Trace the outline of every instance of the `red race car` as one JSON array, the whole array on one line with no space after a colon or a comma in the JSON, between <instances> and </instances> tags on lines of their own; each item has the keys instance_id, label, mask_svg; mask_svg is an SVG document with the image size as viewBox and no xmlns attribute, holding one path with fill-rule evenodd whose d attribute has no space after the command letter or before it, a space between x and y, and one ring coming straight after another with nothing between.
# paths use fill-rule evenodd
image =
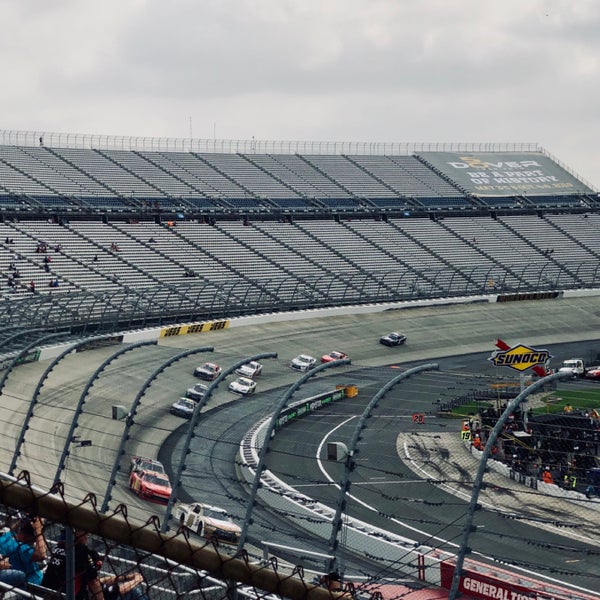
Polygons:
<instances>
[{"instance_id":1,"label":"red race car","mask_svg":"<svg viewBox=\"0 0 600 600\"><path fill-rule=\"evenodd\" d=\"M348 355L345 353L337 351L333 351L327 354L326 354L321 357L321 363L327 363L339 360L348 359Z\"/></svg>"},{"instance_id":2,"label":"red race car","mask_svg":"<svg viewBox=\"0 0 600 600\"><path fill-rule=\"evenodd\" d=\"M143 471L137 472L133 471L130 476L130 489L138 496L143 499L162 504L167 504L171 495L172 490L168 475L150 471Z\"/></svg>"},{"instance_id":3,"label":"red race car","mask_svg":"<svg viewBox=\"0 0 600 600\"><path fill-rule=\"evenodd\" d=\"M592 366L587 369L584 376L587 379L595 380L600 381L600 366Z\"/></svg>"}]
</instances>

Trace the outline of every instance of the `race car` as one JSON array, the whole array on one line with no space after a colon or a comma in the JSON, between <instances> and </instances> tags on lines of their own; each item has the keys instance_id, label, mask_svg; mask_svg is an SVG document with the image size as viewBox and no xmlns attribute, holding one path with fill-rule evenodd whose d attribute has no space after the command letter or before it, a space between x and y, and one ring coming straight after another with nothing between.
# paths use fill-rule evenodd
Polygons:
<instances>
[{"instance_id":1,"label":"race car","mask_svg":"<svg viewBox=\"0 0 600 600\"><path fill-rule=\"evenodd\" d=\"M214 363L207 362L202 365L196 368L194 372L195 376L201 379L209 381L213 381L219 375L221 371L221 367Z\"/></svg>"},{"instance_id":2,"label":"race car","mask_svg":"<svg viewBox=\"0 0 600 600\"><path fill-rule=\"evenodd\" d=\"M407 336L401 333L395 332L391 332L386 335L382 336L379 341L382 344L388 346L395 346L404 345L407 339Z\"/></svg>"},{"instance_id":3,"label":"race car","mask_svg":"<svg viewBox=\"0 0 600 600\"><path fill-rule=\"evenodd\" d=\"M152 471L135 471L131 473L129 484L131 490L139 497L146 500L162 504L167 504L171 495L172 490L170 482L166 474Z\"/></svg>"},{"instance_id":4,"label":"race car","mask_svg":"<svg viewBox=\"0 0 600 600\"><path fill-rule=\"evenodd\" d=\"M252 394L256 391L256 383L254 380L244 377L239 377L230 383L229 388L230 391L244 396Z\"/></svg>"},{"instance_id":5,"label":"race car","mask_svg":"<svg viewBox=\"0 0 600 600\"><path fill-rule=\"evenodd\" d=\"M290 367L296 370L304 372L310 370L315 366L317 361L314 357L308 355L302 354L294 358L290 363Z\"/></svg>"},{"instance_id":6,"label":"race car","mask_svg":"<svg viewBox=\"0 0 600 600\"><path fill-rule=\"evenodd\" d=\"M587 369L585 375L583 376L587 379L596 380L600 381L600 366L592 366Z\"/></svg>"},{"instance_id":7,"label":"race car","mask_svg":"<svg viewBox=\"0 0 600 600\"><path fill-rule=\"evenodd\" d=\"M256 361L250 361L236 369L236 373L244 377L252 379L260 375L262 371L263 365Z\"/></svg>"},{"instance_id":8,"label":"race car","mask_svg":"<svg viewBox=\"0 0 600 600\"><path fill-rule=\"evenodd\" d=\"M321 357L321 363L326 363L333 362L339 360L348 359L348 355L342 352L337 351L333 351L327 354L326 354Z\"/></svg>"},{"instance_id":9,"label":"race car","mask_svg":"<svg viewBox=\"0 0 600 600\"><path fill-rule=\"evenodd\" d=\"M186 392L186 397L192 400L199 401L203 399L208 389L208 386L204 384L199 383L190 388Z\"/></svg>"},{"instance_id":10,"label":"race car","mask_svg":"<svg viewBox=\"0 0 600 600\"><path fill-rule=\"evenodd\" d=\"M179 398L176 402L171 405L169 412L174 415L185 418L189 418L193 415L196 404L194 400L187 398Z\"/></svg>"},{"instance_id":11,"label":"race car","mask_svg":"<svg viewBox=\"0 0 600 600\"><path fill-rule=\"evenodd\" d=\"M145 457L137 456L133 456L131 460L130 467L130 473L135 472L147 471L151 471L159 473L165 473L165 469L161 462L157 460Z\"/></svg>"},{"instance_id":12,"label":"race car","mask_svg":"<svg viewBox=\"0 0 600 600\"><path fill-rule=\"evenodd\" d=\"M233 544L237 544L241 535L241 528L233 522L225 510L221 508L202 503L194 503L190 504L180 504L175 507L174 512L174 517L183 526L191 530L208 539L217 539L218 541Z\"/></svg>"}]
</instances>

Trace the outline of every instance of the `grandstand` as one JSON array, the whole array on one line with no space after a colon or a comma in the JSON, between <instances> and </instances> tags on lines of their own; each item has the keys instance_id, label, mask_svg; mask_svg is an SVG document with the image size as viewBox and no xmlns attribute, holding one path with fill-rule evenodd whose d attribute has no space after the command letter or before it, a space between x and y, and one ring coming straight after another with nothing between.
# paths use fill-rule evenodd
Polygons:
<instances>
[{"instance_id":1,"label":"grandstand","mask_svg":"<svg viewBox=\"0 0 600 600\"><path fill-rule=\"evenodd\" d=\"M405 146L368 144L250 143L192 140L162 140L0 131L0 314L5 328L59 329L79 334L111 331L120 328L235 316L253 313L467 295L553 292L598 286L600 246L597 236L600 202L596 191L536 144Z\"/></svg>"},{"instance_id":2,"label":"grandstand","mask_svg":"<svg viewBox=\"0 0 600 600\"><path fill-rule=\"evenodd\" d=\"M236 145L214 141L117 139L5 131L0 137L0 305L5 353L37 347L51 335L83 336L182 322L219 319L258 313L463 296L540 297L575 289L598 288L600 259L600 204L597 192L537 145L483 146L389 147L374 145L253 143ZM168 580L174 567L160 563L147 569L153 573L164 568ZM196 574L177 567L178 578Z\"/></svg>"}]
</instances>

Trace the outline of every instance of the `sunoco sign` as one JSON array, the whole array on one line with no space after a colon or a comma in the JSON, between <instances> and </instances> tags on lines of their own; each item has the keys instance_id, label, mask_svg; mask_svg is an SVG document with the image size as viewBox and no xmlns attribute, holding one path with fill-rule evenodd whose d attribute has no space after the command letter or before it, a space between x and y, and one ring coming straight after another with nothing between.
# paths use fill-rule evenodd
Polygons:
<instances>
[{"instance_id":1,"label":"sunoco sign","mask_svg":"<svg viewBox=\"0 0 600 600\"><path fill-rule=\"evenodd\" d=\"M513 369L522 372L528 369L539 365L544 366L552 357L547 349L536 349L520 344L504 350L500 350L494 351L489 359L495 366L505 366Z\"/></svg>"}]
</instances>

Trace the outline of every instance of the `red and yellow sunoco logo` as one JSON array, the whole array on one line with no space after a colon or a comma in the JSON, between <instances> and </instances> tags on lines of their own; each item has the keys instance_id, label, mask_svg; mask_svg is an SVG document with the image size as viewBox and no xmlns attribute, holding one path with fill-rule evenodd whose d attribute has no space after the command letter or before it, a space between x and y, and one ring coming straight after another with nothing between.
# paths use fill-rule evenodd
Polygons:
<instances>
[{"instance_id":1,"label":"red and yellow sunoco logo","mask_svg":"<svg viewBox=\"0 0 600 600\"><path fill-rule=\"evenodd\" d=\"M538 365L545 365L552 357L547 349L536 349L520 344L505 350L501 350L495 351L489 359L495 366L505 366L518 371L524 371Z\"/></svg>"}]
</instances>

